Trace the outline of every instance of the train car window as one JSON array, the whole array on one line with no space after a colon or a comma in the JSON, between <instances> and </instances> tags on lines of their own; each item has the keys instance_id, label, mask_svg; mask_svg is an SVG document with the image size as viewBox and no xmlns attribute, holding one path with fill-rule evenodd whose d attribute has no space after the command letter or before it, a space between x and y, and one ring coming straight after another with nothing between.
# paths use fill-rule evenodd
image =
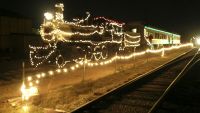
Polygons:
<instances>
[{"instance_id":1,"label":"train car window","mask_svg":"<svg viewBox=\"0 0 200 113\"><path fill-rule=\"evenodd\" d=\"M164 39L164 35L162 33L161 37L162 35L162 39Z\"/></svg>"},{"instance_id":2,"label":"train car window","mask_svg":"<svg viewBox=\"0 0 200 113\"><path fill-rule=\"evenodd\" d=\"M159 34L157 33L155 33L155 38L158 38L159 40Z\"/></svg>"}]
</instances>

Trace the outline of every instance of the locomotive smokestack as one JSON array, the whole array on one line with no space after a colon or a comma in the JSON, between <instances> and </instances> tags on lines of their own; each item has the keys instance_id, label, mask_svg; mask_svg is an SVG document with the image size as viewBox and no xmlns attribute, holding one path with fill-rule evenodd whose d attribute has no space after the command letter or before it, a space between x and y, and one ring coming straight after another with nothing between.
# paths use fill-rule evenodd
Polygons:
<instances>
[{"instance_id":1,"label":"locomotive smokestack","mask_svg":"<svg viewBox=\"0 0 200 113\"><path fill-rule=\"evenodd\" d=\"M55 4L55 19L60 21L64 21L64 14L63 16L64 8L64 4L62 3L59 3Z\"/></svg>"}]
</instances>

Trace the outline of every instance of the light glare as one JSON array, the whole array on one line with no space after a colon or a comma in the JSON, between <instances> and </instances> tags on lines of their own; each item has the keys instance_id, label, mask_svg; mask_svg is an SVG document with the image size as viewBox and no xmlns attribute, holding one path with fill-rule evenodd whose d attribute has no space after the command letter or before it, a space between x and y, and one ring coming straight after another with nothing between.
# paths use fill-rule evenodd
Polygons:
<instances>
[{"instance_id":1,"label":"light glare","mask_svg":"<svg viewBox=\"0 0 200 113\"><path fill-rule=\"evenodd\" d=\"M52 20L53 18L53 14L48 12L47 11L44 15L47 20Z\"/></svg>"},{"instance_id":2,"label":"light glare","mask_svg":"<svg viewBox=\"0 0 200 113\"><path fill-rule=\"evenodd\" d=\"M200 38L198 38L196 42L197 42L198 45L200 45Z\"/></svg>"}]
</instances>

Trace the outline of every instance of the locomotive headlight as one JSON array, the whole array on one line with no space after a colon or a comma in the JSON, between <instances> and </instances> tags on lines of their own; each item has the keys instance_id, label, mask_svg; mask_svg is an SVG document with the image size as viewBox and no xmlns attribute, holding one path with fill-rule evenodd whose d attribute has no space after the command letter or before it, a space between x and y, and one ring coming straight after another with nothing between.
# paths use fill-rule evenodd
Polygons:
<instances>
[{"instance_id":1,"label":"locomotive headlight","mask_svg":"<svg viewBox=\"0 0 200 113\"><path fill-rule=\"evenodd\" d=\"M44 14L45 18L48 20L52 20L54 17L52 13L47 12L45 13Z\"/></svg>"},{"instance_id":2,"label":"locomotive headlight","mask_svg":"<svg viewBox=\"0 0 200 113\"><path fill-rule=\"evenodd\" d=\"M197 38L196 41L197 44L200 45L200 38Z\"/></svg>"}]
</instances>

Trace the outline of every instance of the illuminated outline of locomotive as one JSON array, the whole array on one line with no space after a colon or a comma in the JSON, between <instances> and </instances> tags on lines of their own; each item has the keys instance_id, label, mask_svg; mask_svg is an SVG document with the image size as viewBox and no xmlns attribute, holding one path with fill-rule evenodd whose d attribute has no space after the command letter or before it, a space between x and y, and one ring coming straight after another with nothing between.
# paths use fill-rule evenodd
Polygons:
<instances>
[{"instance_id":1,"label":"illuminated outline of locomotive","mask_svg":"<svg viewBox=\"0 0 200 113\"><path fill-rule=\"evenodd\" d=\"M89 20L90 14L88 13L86 19L76 19L72 22L64 21L63 10L64 12L64 5L60 3L55 5L55 14L49 13L44 14L45 18L43 23L41 26L40 33L43 40L48 45L44 47L38 47L30 46L30 54L31 64L37 67L39 65L47 61L51 62L49 59L54 53L58 52L58 55L54 57L56 57L56 63L59 67L63 67L68 61L65 60L63 56L66 56L63 54L68 54L65 48L72 46L76 46L77 49L81 49L89 60L93 59L96 60L104 59L108 58L108 52L115 53L120 51L125 49L123 48L132 47L138 47L140 44L140 35L135 33L127 32L123 32L123 27L124 23L115 22L115 21L107 19L103 17L100 17L92 19L92 24L89 24ZM40 54L45 54L38 51L45 51L48 50L50 51L45 55ZM77 58L74 60L82 59L84 58Z\"/></svg>"}]
</instances>

